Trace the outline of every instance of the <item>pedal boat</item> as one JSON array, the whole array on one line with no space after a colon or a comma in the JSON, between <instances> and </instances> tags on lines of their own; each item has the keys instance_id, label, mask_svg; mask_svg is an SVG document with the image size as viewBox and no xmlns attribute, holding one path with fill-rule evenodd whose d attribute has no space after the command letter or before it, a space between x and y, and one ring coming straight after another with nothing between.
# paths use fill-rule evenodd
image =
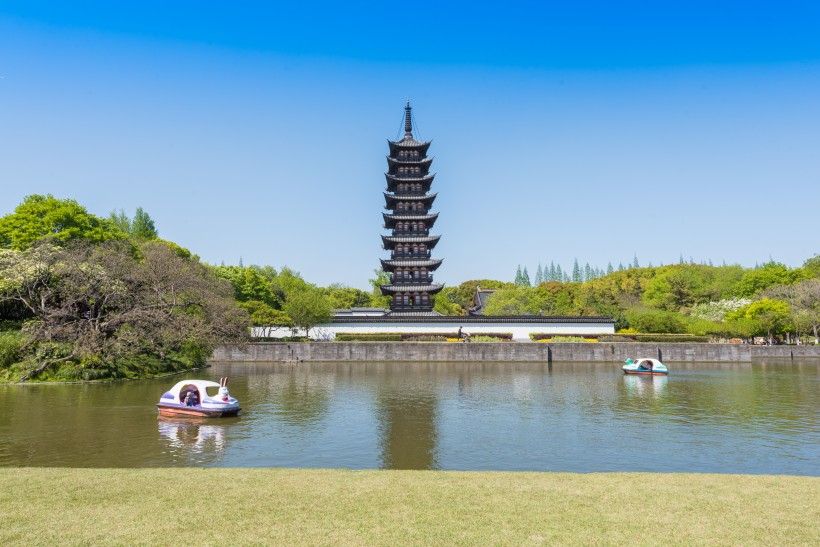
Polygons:
<instances>
[{"instance_id":1,"label":"pedal boat","mask_svg":"<svg viewBox=\"0 0 820 547\"><path fill-rule=\"evenodd\" d=\"M160 402L156 405L161 416L195 417L221 417L236 416L241 410L237 399L230 396L227 386L227 378L223 378L220 383L206 380L184 380L179 382L161 396Z\"/></svg>"},{"instance_id":2,"label":"pedal boat","mask_svg":"<svg viewBox=\"0 0 820 547\"><path fill-rule=\"evenodd\" d=\"M668 375L668 370L666 366L657 359L639 358L634 360L627 358L622 368L624 374L637 375Z\"/></svg>"}]
</instances>

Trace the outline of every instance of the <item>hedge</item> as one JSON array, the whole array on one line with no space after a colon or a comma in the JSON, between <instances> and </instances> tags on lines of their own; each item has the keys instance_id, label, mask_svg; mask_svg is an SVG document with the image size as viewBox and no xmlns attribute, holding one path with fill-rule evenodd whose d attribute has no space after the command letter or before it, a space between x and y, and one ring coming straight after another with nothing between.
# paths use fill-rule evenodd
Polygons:
<instances>
[{"instance_id":1,"label":"hedge","mask_svg":"<svg viewBox=\"0 0 820 547\"><path fill-rule=\"evenodd\" d=\"M361 341L365 342L408 341L445 342L449 339L458 339L458 333L421 333L337 333L334 341L346 342ZM479 337L484 340L488 338L498 339L499 341L512 340L512 333L477 333L471 336L472 339Z\"/></svg>"},{"instance_id":2,"label":"hedge","mask_svg":"<svg viewBox=\"0 0 820 547\"><path fill-rule=\"evenodd\" d=\"M602 342L628 342L663 343L708 343L712 341L712 337L683 334L607 334L603 335L589 334L572 335L572 336ZM554 338L566 337L566 335L560 335L544 333L531 333L530 337L533 341L550 340Z\"/></svg>"}]
</instances>

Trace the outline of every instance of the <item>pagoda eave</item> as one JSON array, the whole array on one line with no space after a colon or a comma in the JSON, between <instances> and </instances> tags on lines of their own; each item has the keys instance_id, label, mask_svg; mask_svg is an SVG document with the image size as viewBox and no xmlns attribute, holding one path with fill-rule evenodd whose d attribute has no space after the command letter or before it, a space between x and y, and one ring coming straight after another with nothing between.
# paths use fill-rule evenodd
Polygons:
<instances>
[{"instance_id":1,"label":"pagoda eave","mask_svg":"<svg viewBox=\"0 0 820 547\"><path fill-rule=\"evenodd\" d=\"M381 235L382 241L385 246L389 244L427 244L431 249L440 239L441 235L427 236L423 235L417 236L393 236Z\"/></svg>"},{"instance_id":2,"label":"pagoda eave","mask_svg":"<svg viewBox=\"0 0 820 547\"><path fill-rule=\"evenodd\" d=\"M388 285L380 285L381 295L386 296L398 293L420 293L435 294L441 291L445 286L441 284L414 285L410 284L392 284Z\"/></svg>"},{"instance_id":3,"label":"pagoda eave","mask_svg":"<svg viewBox=\"0 0 820 547\"><path fill-rule=\"evenodd\" d=\"M433 157L413 158L395 158L388 155L386 157L389 166L393 165L394 166L429 166L432 162L434 158Z\"/></svg>"},{"instance_id":4,"label":"pagoda eave","mask_svg":"<svg viewBox=\"0 0 820 547\"><path fill-rule=\"evenodd\" d=\"M416 260L412 259L381 259L382 269L387 272L391 272L395 270L395 268L425 268L429 271L435 271L440 266L444 259L420 259Z\"/></svg>"}]
</instances>

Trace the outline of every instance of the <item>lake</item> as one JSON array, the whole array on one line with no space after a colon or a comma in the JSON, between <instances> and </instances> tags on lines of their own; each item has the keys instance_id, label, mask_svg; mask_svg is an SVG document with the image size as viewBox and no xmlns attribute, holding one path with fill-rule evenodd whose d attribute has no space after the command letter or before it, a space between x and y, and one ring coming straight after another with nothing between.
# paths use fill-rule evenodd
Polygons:
<instances>
[{"instance_id":1,"label":"lake","mask_svg":"<svg viewBox=\"0 0 820 547\"><path fill-rule=\"evenodd\" d=\"M272 467L385 469L501 470L591 472L626 471L820 475L820 360L812 359L738 363L669 363L669 377L624 377L618 364L608 363L327 363L219 363L188 375L118 383L0 386L0 466L133 467ZM244 410L239 417L220 419L159 419L155 405L162 393L184 377L215 379L228 375L231 394L239 399Z\"/></svg>"}]
</instances>

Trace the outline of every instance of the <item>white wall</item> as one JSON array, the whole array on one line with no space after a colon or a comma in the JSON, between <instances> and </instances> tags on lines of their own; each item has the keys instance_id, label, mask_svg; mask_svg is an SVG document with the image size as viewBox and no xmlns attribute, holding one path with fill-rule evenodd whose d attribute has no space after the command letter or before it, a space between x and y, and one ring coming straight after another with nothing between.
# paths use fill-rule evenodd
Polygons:
<instances>
[{"instance_id":1,"label":"white wall","mask_svg":"<svg viewBox=\"0 0 820 547\"><path fill-rule=\"evenodd\" d=\"M461 323L454 321L449 323L407 323L397 322L325 324L314 327L310 332L310 337L317 340L332 340L337 333L398 333L405 332L412 333L419 332L435 334L440 333L456 333L460 325L463 332L473 335L480 335L484 333L512 333L513 339L530 341L529 333L544 333L561 335L614 334L614 323L511 323L503 322ZM278 327L254 327L252 336L257 337L283 337L292 335L292 329ZM298 330L296 336L304 336L304 331Z\"/></svg>"}]
</instances>

